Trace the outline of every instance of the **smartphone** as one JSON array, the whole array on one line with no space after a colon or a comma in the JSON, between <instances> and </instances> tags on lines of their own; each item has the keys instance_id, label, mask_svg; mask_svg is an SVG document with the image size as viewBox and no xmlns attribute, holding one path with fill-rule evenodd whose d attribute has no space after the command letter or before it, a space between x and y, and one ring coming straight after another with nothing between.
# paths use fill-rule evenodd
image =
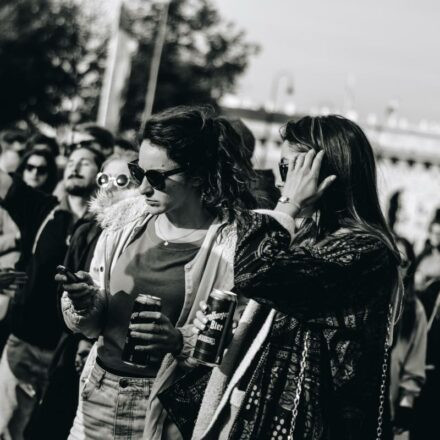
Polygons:
<instances>
[{"instance_id":1,"label":"smartphone","mask_svg":"<svg viewBox=\"0 0 440 440\"><path fill-rule=\"evenodd\" d=\"M58 265L57 268L57 272L66 276L69 282L73 283L80 282L82 281L64 266L62 265Z\"/></svg>"}]
</instances>

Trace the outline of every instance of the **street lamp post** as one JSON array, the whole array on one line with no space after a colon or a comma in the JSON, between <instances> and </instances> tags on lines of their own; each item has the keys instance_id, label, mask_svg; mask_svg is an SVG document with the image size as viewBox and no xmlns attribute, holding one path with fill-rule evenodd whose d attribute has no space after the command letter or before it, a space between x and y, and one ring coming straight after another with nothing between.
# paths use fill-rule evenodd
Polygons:
<instances>
[{"instance_id":1,"label":"street lamp post","mask_svg":"<svg viewBox=\"0 0 440 440\"><path fill-rule=\"evenodd\" d=\"M152 60L151 63L144 110L142 116L140 133L143 133L147 121L151 116L153 108L157 83L158 74L159 70L162 52L165 41L170 0L161 0L162 6L159 23L159 27L155 42Z\"/></svg>"},{"instance_id":2,"label":"street lamp post","mask_svg":"<svg viewBox=\"0 0 440 440\"><path fill-rule=\"evenodd\" d=\"M270 98L270 102L273 106L267 111L266 126L265 145L264 154L260 164L261 168L265 166L267 161L269 140L271 136L271 130L274 119L275 114L277 110L278 99L281 82L282 80L286 80L286 88L285 90L287 95L293 95L294 91L294 87L293 76L289 71L281 71L276 74L273 78L272 82Z\"/></svg>"}]
</instances>

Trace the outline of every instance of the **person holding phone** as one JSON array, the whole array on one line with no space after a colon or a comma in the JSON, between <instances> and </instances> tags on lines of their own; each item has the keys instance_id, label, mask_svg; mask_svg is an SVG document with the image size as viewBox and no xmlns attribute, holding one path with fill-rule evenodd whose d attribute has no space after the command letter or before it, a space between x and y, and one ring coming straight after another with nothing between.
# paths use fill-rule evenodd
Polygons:
<instances>
[{"instance_id":1,"label":"person holding phone","mask_svg":"<svg viewBox=\"0 0 440 440\"><path fill-rule=\"evenodd\" d=\"M250 161L243 148L240 137L225 118L215 116L210 109L195 107L176 107L157 114L148 120L142 139L138 161L128 164L132 179L139 185L137 196L128 197L99 219L104 230L98 243L89 273L79 272L75 274L82 282L70 284L65 277L58 276L65 289L62 299L64 319L69 328L90 337L97 337L97 356L89 357L81 379L80 402L69 440L113 438L114 432L125 432L126 438L155 440L183 438L159 400L158 394L177 380L191 365L189 359L195 340L191 325L201 299L206 299L213 288L229 289L233 282L233 260L236 237L236 224L247 209L254 207L254 200L248 185L252 172ZM147 294L162 298L162 312L144 312L145 322L137 323L130 322L133 305L138 294ZM127 330L137 342L136 350L146 353L146 365L132 365L121 361Z\"/></svg>"},{"instance_id":2,"label":"person holding phone","mask_svg":"<svg viewBox=\"0 0 440 440\"><path fill-rule=\"evenodd\" d=\"M33 413L25 432L25 439L30 440L39 440L45 437L49 425L52 438L61 439L67 439L76 413L80 383L80 376L84 367L87 357L94 342L77 333L65 332L58 345L49 372L49 383L44 395L40 400ZM137 187L130 176L127 163L137 158L138 154L134 152L128 152L124 154L115 154L106 159L96 177L97 191L90 201L89 208L90 219L77 228L72 236L63 264L57 267L57 273L66 275L73 283L79 280L73 273L80 270L89 271L95 248L102 230L94 214L102 216L116 204L125 200L129 194Z\"/></svg>"},{"instance_id":3,"label":"person holding phone","mask_svg":"<svg viewBox=\"0 0 440 440\"><path fill-rule=\"evenodd\" d=\"M392 435L388 401L389 350L395 316L400 307L402 290L398 267L400 262L399 253L380 209L377 192L375 162L371 146L362 130L354 122L339 116L331 115L324 117L307 117L287 123L283 131L282 159L280 169L283 180L282 195L276 209L302 221L292 240L270 217L253 212L250 221L239 228L235 262L234 292L251 298L220 366L214 369L208 383L192 439L237 439L355 440L390 439ZM205 324L201 310L195 322L195 333L204 330Z\"/></svg>"}]
</instances>

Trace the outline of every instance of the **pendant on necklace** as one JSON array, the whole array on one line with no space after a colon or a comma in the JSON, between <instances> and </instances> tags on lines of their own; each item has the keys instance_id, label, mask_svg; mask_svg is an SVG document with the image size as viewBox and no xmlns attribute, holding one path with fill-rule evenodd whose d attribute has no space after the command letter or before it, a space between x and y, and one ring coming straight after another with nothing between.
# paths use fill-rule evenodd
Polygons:
<instances>
[{"instance_id":1,"label":"pendant on necklace","mask_svg":"<svg viewBox=\"0 0 440 440\"><path fill-rule=\"evenodd\" d=\"M168 244L168 241L164 241L164 246L168 246L169 242Z\"/></svg>"}]
</instances>

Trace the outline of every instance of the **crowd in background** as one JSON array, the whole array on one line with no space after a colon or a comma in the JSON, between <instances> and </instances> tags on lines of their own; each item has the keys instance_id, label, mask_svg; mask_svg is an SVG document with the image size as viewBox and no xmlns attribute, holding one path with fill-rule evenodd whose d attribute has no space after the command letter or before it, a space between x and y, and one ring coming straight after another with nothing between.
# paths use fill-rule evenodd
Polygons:
<instances>
[{"instance_id":1,"label":"crowd in background","mask_svg":"<svg viewBox=\"0 0 440 440\"><path fill-rule=\"evenodd\" d=\"M2 274L15 274L14 282L1 284L0 303L0 439L47 439L47 428L50 424L51 438L63 439L68 437L77 409L81 373L94 340L68 330L64 325L59 304L60 288L55 279L57 265L63 264L73 272L101 270L91 262L103 225L95 219L118 200L117 190L136 190L140 183L133 180L128 164L138 160L139 148L134 142L116 136L104 128L91 122L73 127L69 143L61 143L55 138L39 133L28 133L16 128L0 132L0 169L10 176L10 180L0 179L0 269ZM410 440L427 440L438 429L435 418L437 405L436 392L439 388L440 286L440 209L431 221L425 248L416 256L410 242L403 237L395 237L402 259L405 290L403 311L395 329L391 357L389 400L396 438L403 438L410 432ZM257 177L249 183L260 208L273 209L280 195L271 170L257 170ZM241 120L232 120L231 125L242 141L243 154L251 158L255 144L254 136ZM96 202L96 193L113 187L112 199ZM392 228L398 207L395 201L390 203L388 219Z\"/></svg>"}]
</instances>

